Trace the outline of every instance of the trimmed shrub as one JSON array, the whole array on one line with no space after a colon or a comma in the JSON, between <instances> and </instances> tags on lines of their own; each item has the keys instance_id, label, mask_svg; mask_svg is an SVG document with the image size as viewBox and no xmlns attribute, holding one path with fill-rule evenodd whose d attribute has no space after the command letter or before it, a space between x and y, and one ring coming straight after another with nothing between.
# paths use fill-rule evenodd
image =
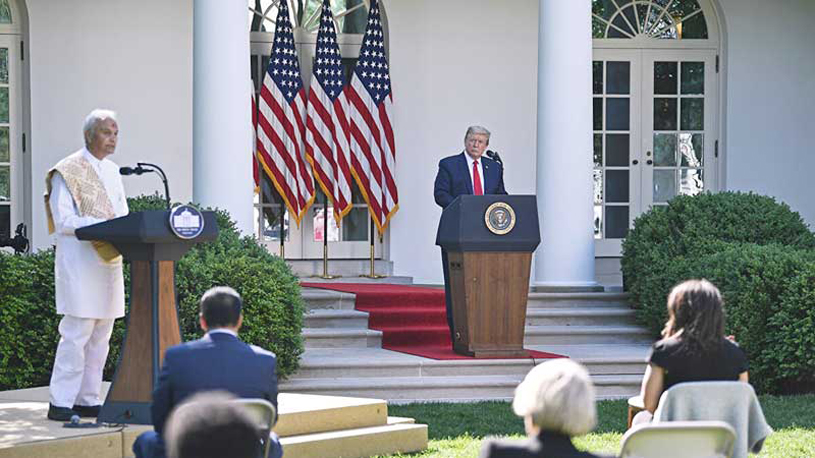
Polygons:
<instances>
[{"instance_id":1,"label":"trimmed shrub","mask_svg":"<svg viewBox=\"0 0 815 458\"><path fill-rule=\"evenodd\" d=\"M236 289L244 299L244 322L240 333L242 340L275 352L278 359L278 374L282 379L296 371L303 346L301 333L304 309L298 281L283 260L269 253L251 237L241 237L226 211L216 211L220 232L217 241L194 246L176 265L176 290L182 341L198 339L203 333L198 324L198 301L206 290L216 285L227 285ZM55 314L53 269L54 259L53 249L23 256L0 253L0 390L48 385L57 342L59 316ZM105 370L105 379L110 380L117 363L126 326L124 320L117 320L111 340L111 349ZM159 195L129 199L130 211L164 208L164 201ZM125 292L129 302L129 267L125 264Z\"/></svg>"},{"instance_id":2,"label":"trimmed shrub","mask_svg":"<svg viewBox=\"0 0 815 458\"><path fill-rule=\"evenodd\" d=\"M815 324L806 303L815 293L812 280L807 275L815 271L815 237L798 214L772 198L753 194L727 192L694 196L679 196L663 207L656 207L637 218L623 245L622 272L639 322L650 329L657 338L667 319L666 300L672 286L688 278L707 278L719 287L725 298L728 333L734 334L750 359L752 383L761 391L768 392L797 390L815 380L812 350Z\"/></svg>"}]
</instances>

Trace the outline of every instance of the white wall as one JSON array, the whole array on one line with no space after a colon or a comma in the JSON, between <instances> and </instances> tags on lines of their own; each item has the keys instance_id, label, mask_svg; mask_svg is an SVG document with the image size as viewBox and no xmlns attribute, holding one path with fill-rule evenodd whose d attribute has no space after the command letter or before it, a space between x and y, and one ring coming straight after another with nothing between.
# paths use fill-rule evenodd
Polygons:
<instances>
[{"instance_id":1,"label":"white wall","mask_svg":"<svg viewBox=\"0 0 815 458\"><path fill-rule=\"evenodd\" d=\"M33 237L35 248L49 246L42 198L45 173L58 160L83 146L82 123L88 112L97 107L107 107L118 111L120 132L117 152L111 159L121 165L142 161L156 163L163 167L169 178L172 198L186 202L192 196L192 0L62 0L26 0L29 18L29 41L27 48L31 77L31 116L30 151L32 155ZM153 174L140 177L125 177L124 182L128 196L164 191L160 180Z\"/></svg>"},{"instance_id":2,"label":"white wall","mask_svg":"<svg viewBox=\"0 0 815 458\"><path fill-rule=\"evenodd\" d=\"M392 220L390 250L396 274L413 276L416 283L442 283L442 274L439 248L434 243L440 212L433 199L433 185L439 159L463 151L463 137L468 125L481 124L493 132L489 149L498 150L506 166L505 179L507 191L512 194L535 194L535 184L538 5L537 0L515 0L511 2L498 2L491 0L392 0L384 2L388 18L396 132L397 175L400 209Z\"/></svg>"},{"instance_id":3,"label":"white wall","mask_svg":"<svg viewBox=\"0 0 815 458\"><path fill-rule=\"evenodd\" d=\"M812 182L815 169L815 113L815 29L811 26L815 17L815 1L809 0L720 0L726 25L727 129L726 184L728 189L748 191L774 196L802 214L815 231L815 203L813 199Z\"/></svg>"}]
</instances>

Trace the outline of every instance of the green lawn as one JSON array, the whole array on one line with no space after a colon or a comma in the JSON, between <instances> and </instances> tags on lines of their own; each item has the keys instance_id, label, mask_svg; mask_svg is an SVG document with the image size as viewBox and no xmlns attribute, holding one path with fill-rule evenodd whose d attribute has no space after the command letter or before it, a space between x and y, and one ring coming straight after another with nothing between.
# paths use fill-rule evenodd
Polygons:
<instances>
[{"instance_id":1,"label":"green lawn","mask_svg":"<svg viewBox=\"0 0 815 458\"><path fill-rule=\"evenodd\" d=\"M477 457L483 438L491 436L522 438L524 434L522 421L512 413L509 402L483 402L470 404L414 404L389 407L389 415L415 418L418 423L429 425L429 442L427 450L417 454L393 456L435 457ZM815 457L815 395L796 396L761 396L760 401L768 422L775 431L767 440L759 457L787 458L796 457ZM576 446L581 449L609 454L616 454L626 426L626 400L602 401L598 403L598 425L591 434L575 439Z\"/></svg>"}]
</instances>

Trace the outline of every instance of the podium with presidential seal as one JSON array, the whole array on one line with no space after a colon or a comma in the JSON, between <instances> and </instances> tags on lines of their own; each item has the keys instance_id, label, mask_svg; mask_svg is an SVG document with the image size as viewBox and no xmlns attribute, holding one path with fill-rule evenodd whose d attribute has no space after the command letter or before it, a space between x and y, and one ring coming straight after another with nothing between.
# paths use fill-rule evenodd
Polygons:
<instances>
[{"instance_id":1,"label":"podium with presidential seal","mask_svg":"<svg viewBox=\"0 0 815 458\"><path fill-rule=\"evenodd\" d=\"M453 349L456 353L477 357L509 357L526 355L523 345L532 254L541 241L535 195L460 195L444 209L438 228L436 243L447 251L448 279L452 302L454 329Z\"/></svg>"},{"instance_id":2,"label":"podium with presidential seal","mask_svg":"<svg viewBox=\"0 0 815 458\"><path fill-rule=\"evenodd\" d=\"M164 352L168 347L182 343L176 305L175 278L175 263L195 244L214 240L219 232L214 212L202 212L193 206L179 205L168 211L148 211L132 213L126 216L78 229L76 235L78 239L105 242L112 244L131 265L130 299L126 333L113 381L98 418L99 422L152 425L150 408L153 388L156 384Z\"/></svg>"}]
</instances>

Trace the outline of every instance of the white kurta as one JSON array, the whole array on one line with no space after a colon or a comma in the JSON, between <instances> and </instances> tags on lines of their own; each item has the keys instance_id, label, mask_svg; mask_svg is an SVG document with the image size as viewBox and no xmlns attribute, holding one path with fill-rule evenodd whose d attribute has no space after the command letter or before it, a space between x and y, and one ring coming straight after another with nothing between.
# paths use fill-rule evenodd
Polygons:
<instances>
[{"instance_id":1,"label":"white kurta","mask_svg":"<svg viewBox=\"0 0 815 458\"><path fill-rule=\"evenodd\" d=\"M49 201L54 221L56 241L55 280L55 289L57 313L81 318L110 319L124 316L124 287L121 257L117 262L107 263L99 255L89 241L79 241L75 235L75 229L102 222L99 218L80 216L73 199L63 178L56 172L51 181L52 190ZM84 156L92 166L101 180L111 201L116 217L128 214L127 202L118 166L108 159L98 160L84 148L74 154Z\"/></svg>"}]
</instances>

